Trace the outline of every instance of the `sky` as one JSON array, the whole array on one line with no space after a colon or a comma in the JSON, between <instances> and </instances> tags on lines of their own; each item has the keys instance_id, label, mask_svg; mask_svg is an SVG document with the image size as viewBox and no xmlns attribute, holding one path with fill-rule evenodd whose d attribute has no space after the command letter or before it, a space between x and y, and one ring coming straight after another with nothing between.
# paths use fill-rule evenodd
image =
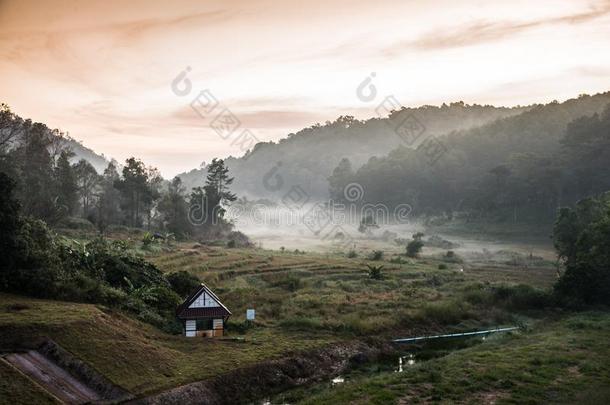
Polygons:
<instances>
[{"instance_id":1,"label":"sky","mask_svg":"<svg viewBox=\"0 0 610 405\"><path fill-rule=\"evenodd\" d=\"M0 0L0 100L21 116L61 130L98 152L121 161L133 155L160 169L165 178L196 167L214 157L243 156L246 129L249 140L275 141L308 126L348 114L363 119L376 116L376 107L390 94L406 107L457 101L508 106L541 103L610 90L610 1L529 1L392 0L228 1ZM218 129L216 117L225 118L230 114L237 129L233 132Z\"/></svg>"}]
</instances>

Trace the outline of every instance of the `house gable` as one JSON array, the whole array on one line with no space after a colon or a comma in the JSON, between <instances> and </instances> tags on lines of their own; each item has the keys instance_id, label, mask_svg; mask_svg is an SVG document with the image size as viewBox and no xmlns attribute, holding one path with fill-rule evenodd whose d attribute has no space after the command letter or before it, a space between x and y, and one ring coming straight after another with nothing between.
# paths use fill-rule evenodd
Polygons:
<instances>
[{"instance_id":1,"label":"house gable","mask_svg":"<svg viewBox=\"0 0 610 405\"><path fill-rule=\"evenodd\" d=\"M206 286L202 283L200 287L195 291L177 308L176 313L177 317L181 319L219 318L227 318L232 314L215 294Z\"/></svg>"},{"instance_id":2,"label":"house gable","mask_svg":"<svg viewBox=\"0 0 610 405\"><path fill-rule=\"evenodd\" d=\"M201 308L220 307L220 304L216 298L209 294L208 294L206 290L202 290L200 294L196 297L188 307L189 308Z\"/></svg>"}]
</instances>

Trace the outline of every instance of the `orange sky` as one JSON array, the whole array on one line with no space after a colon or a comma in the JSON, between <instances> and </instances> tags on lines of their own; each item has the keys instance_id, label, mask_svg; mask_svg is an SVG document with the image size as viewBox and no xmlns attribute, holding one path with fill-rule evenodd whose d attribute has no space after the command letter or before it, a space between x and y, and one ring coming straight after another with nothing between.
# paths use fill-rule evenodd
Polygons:
<instances>
[{"instance_id":1,"label":"orange sky","mask_svg":"<svg viewBox=\"0 0 610 405\"><path fill-rule=\"evenodd\" d=\"M384 96L392 94L404 105L413 106L462 100L469 103L509 105L543 102L610 90L610 1L602 1L322 1L46 1L0 0L0 99L19 114L61 129L95 150L122 161L132 154L161 169L166 178L212 158L243 154L240 149L214 132L188 105L200 90L209 89L222 107L228 108L259 140L275 140L311 124L335 119L341 113L363 118L375 116L374 108ZM356 97L356 87L373 72L378 97L367 103ZM171 82L188 66L192 91L181 97L172 91Z\"/></svg>"}]
</instances>

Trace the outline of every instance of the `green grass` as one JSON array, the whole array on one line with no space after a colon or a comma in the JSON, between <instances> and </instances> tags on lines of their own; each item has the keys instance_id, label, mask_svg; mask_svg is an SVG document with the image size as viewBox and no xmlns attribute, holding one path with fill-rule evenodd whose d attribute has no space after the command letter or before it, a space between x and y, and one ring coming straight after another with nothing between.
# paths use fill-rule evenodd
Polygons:
<instances>
[{"instance_id":1,"label":"green grass","mask_svg":"<svg viewBox=\"0 0 610 405\"><path fill-rule=\"evenodd\" d=\"M362 404L421 403L501 403L515 404L568 403L606 404L610 399L610 313L590 312L570 315L558 320L540 322L529 332L493 337L478 345L455 351L443 357L418 363L405 369L403 373L385 372L362 376L348 377L344 384L332 387L326 384L308 389L295 390L276 398L277 402L287 401L305 404L336 404L341 403Z\"/></svg>"},{"instance_id":2,"label":"green grass","mask_svg":"<svg viewBox=\"0 0 610 405\"><path fill-rule=\"evenodd\" d=\"M505 299L493 296L489 288L520 282L540 288L548 288L554 280L555 269L544 267L523 270L512 266L474 267L461 272L450 264L448 269L437 269L441 260L429 259L390 262L391 258L373 262L360 258L348 258L339 254L302 254L282 253L259 249L229 249L206 246L194 248L192 243L185 243L162 251L146 252L147 257L165 272L188 270L212 287L234 314L229 321L229 333L235 335L241 329L244 342L193 339L169 335L118 312L94 305L39 300L9 295L0 295L0 345L7 347L16 342L36 337L49 337L115 383L140 396L218 375L265 360L280 358L290 352L309 350L335 342L374 336L392 337L441 330L459 330L510 323L515 320L514 312L524 308L512 308ZM258 314L254 328L243 328L246 308L255 308ZM369 279L367 264L383 265L383 280ZM528 295L508 293L508 297L518 302L527 302ZM467 291L479 291L468 299ZM380 389L379 395L388 395L385 389Z\"/></svg>"},{"instance_id":3,"label":"green grass","mask_svg":"<svg viewBox=\"0 0 610 405\"><path fill-rule=\"evenodd\" d=\"M308 350L331 342L333 338L326 336L308 336L265 328L255 328L249 332L245 342L193 339L168 335L152 327L115 312L108 312L94 305L41 300L1 294L0 299L0 343L7 347L11 343L26 341L33 336L49 337L76 356L92 366L115 383L138 395L153 392L213 376L267 359L277 358L289 351Z\"/></svg>"}]
</instances>

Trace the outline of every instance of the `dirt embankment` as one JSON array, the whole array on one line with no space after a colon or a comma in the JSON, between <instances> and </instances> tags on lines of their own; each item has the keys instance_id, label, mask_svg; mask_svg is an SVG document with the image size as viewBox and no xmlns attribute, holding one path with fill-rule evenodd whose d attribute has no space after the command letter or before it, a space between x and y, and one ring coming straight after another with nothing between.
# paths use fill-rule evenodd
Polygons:
<instances>
[{"instance_id":1,"label":"dirt embankment","mask_svg":"<svg viewBox=\"0 0 610 405\"><path fill-rule=\"evenodd\" d=\"M1 348L0 350L7 353L6 357L9 362L22 371L26 375L57 397L67 403L113 403L132 399L133 395L110 381L91 367L71 354L49 339L43 338L37 338L12 343Z\"/></svg>"},{"instance_id":2,"label":"dirt embankment","mask_svg":"<svg viewBox=\"0 0 610 405\"><path fill-rule=\"evenodd\" d=\"M105 401L122 401L134 398L127 391L115 385L102 375L82 361L75 357L51 340L46 340L37 348L39 352L56 363L60 367L68 372L84 384L95 391Z\"/></svg>"},{"instance_id":3,"label":"dirt embankment","mask_svg":"<svg viewBox=\"0 0 610 405\"><path fill-rule=\"evenodd\" d=\"M372 345L360 342L354 342L333 345L329 347L306 353L297 354L281 359L262 362L249 367L239 369L212 379L192 383L169 390L153 396L130 402L139 405L173 404L186 403L208 405L216 405L246 403L272 395L299 386L322 380L327 379L344 371L351 366L373 360L379 355L392 350L389 346Z\"/></svg>"}]
</instances>

